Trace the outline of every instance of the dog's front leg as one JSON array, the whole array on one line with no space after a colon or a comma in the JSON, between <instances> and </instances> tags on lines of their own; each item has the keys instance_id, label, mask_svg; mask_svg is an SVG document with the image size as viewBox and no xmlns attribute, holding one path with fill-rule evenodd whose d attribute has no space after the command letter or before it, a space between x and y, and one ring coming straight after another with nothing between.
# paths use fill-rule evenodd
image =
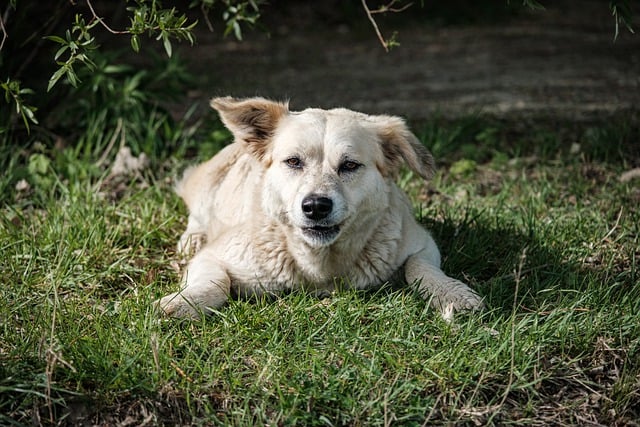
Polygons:
<instances>
[{"instance_id":1,"label":"dog's front leg","mask_svg":"<svg viewBox=\"0 0 640 427\"><path fill-rule=\"evenodd\" d=\"M177 252L179 256L185 260L189 257L197 253L205 244L207 239L206 235L207 227L196 215L190 213L187 228L181 236L177 245Z\"/></svg>"},{"instance_id":2,"label":"dog's front leg","mask_svg":"<svg viewBox=\"0 0 640 427\"><path fill-rule=\"evenodd\" d=\"M179 291L166 296L156 302L157 307L168 316L183 318L198 318L212 309L218 308L225 304L229 298L231 281L226 271L215 259L206 247L193 258L184 274L183 283L183 288Z\"/></svg>"},{"instance_id":3,"label":"dog's front leg","mask_svg":"<svg viewBox=\"0 0 640 427\"><path fill-rule=\"evenodd\" d=\"M430 300L430 305L439 310L447 318L453 311L481 309L484 305L481 298L470 288L462 282L446 275L433 260L430 259L428 250L424 249L408 258L405 264L405 277L408 284L415 285L421 296L426 300Z\"/></svg>"}]
</instances>

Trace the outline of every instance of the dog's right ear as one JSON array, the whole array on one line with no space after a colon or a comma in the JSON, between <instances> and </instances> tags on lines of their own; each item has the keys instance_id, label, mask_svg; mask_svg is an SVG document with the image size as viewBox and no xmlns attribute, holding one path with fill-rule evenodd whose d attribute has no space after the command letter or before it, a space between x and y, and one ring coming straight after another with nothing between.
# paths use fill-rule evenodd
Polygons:
<instances>
[{"instance_id":1,"label":"dog's right ear","mask_svg":"<svg viewBox=\"0 0 640 427\"><path fill-rule=\"evenodd\" d=\"M233 134L236 140L244 143L249 151L260 160L264 159L271 139L280 120L289 113L288 104L272 101L262 98L253 98L239 99L231 97L212 98L210 105L219 113L224 124Z\"/></svg>"},{"instance_id":2,"label":"dog's right ear","mask_svg":"<svg viewBox=\"0 0 640 427\"><path fill-rule=\"evenodd\" d=\"M368 120L380 138L380 146L382 150L384 161L379 167L384 176L393 176L398 173L403 162L407 164L409 168L420 175L423 179L427 180L432 178L435 172L435 167L434 160L431 154L427 149L409 129L404 120L400 117L383 115L378 115L374 116L368 116Z\"/></svg>"}]
</instances>

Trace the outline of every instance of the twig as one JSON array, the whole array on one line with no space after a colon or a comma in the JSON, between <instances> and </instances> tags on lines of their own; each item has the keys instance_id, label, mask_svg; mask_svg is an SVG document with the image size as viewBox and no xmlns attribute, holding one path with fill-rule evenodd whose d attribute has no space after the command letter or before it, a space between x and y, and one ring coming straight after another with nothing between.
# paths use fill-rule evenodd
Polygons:
<instances>
[{"instance_id":1,"label":"twig","mask_svg":"<svg viewBox=\"0 0 640 427\"><path fill-rule=\"evenodd\" d=\"M436 399L429 412L425 418L421 426L421 427L425 427L432 424L430 424L431 418L434 414L438 405L440 402L442 395L443 394L439 394Z\"/></svg>"},{"instance_id":2,"label":"twig","mask_svg":"<svg viewBox=\"0 0 640 427\"><path fill-rule=\"evenodd\" d=\"M485 362L482 372L470 397L464 407L459 410L459 415L457 419L454 424L456 425L463 424L462 420L462 416L466 414L473 416L481 416L487 413L492 412L497 408L494 406L486 406L484 410L478 410L474 411L470 406L475 398L484 379L487 372L486 367L487 364Z\"/></svg>"},{"instance_id":3,"label":"twig","mask_svg":"<svg viewBox=\"0 0 640 427\"><path fill-rule=\"evenodd\" d=\"M202 2L201 5L201 11L204 17L205 22L210 32L211 32L215 31L209 17L209 14L204 2Z\"/></svg>"},{"instance_id":4,"label":"twig","mask_svg":"<svg viewBox=\"0 0 640 427\"><path fill-rule=\"evenodd\" d=\"M86 0L88 6L92 14L94 19L95 19L108 31L113 34L128 34L131 32L129 31L120 31L114 30L107 25L102 18L98 16L93 7L91 0Z\"/></svg>"},{"instance_id":5,"label":"twig","mask_svg":"<svg viewBox=\"0 0 640 427\"><path fill-rule=\"evenodd\" d=\"M53 400L51 395L54 371L58 363L61 363L75 373L75 368L69 363L64 360L59 353L55 351L55 346L56 342L55 337L56 321L57 317L56 316L59 303L59 298L57 286L53 283L53 295L54 293L49 342L45 354L46 365L45 370L45 397L49 415L49 419L52 424L56 422L55 421L53 410Z\"/></svg>"},{"instance_id":6,"label":"twig","mask_svg":"<svg viewBox=\"0 0 640 427\"><path fill-rule=\"evenodd\" d=\"M517 269L514 271L515 283L515 287L512 312L511 323L510 348L510 359L509 380L497 409L491 416L487 422L487 425L491 424L492 419L497 415L500 410L504 405L514 381L515 363L515 317L518 304L518 300L519 288L522 277L523 268L526 258L527 246L522 251Z\"/></svg>"},{"instance_id":7,"label":"twig","mask_svg":"<svg viewBox=\"0 0 640 427\"><path fill-rule=\"evenodd\" d=\"M45 388L46 401L51 423L54 423L53 406L51 396L51 387L53 376L53 370L55 369L56 359L56 354L53 350L57 308L58 299L57 288L55 284L52 285L54 293L52 315L50 331L49 346L45 352L46 365L45 372L46 383Z\"/></svg>"},{"instance_id":8,"label":"twig","mask_svg":"<svg viewBox=\"0 0 640 427\"><path fill-rule=\"evenodd\" d=\"M390 45L394 43L394 36L392 36L391 42L387 41L383 36L373 16L375 14L390 12L397 13L404 11L413 5L413 3L409 3L403 6L398 8L394 8L393 5L399 0L391 0L388 4L380 6L378 9L372 10L367 6L366 0L361 0L364 9L370 22L374 29L379 40L386 52L389 52Z\"/></svg>"},{"instance_id":9,"label":"twig","mask_svg":"<svg viewBox=\"0 0 640 427\"><path fill-rule=\"evenodd\" d=\"M384 422L383 426L387 427L391 426L396 419L395 415L392 411L390 415L388 405L391 391L395 386L400 377L400 373L398 373L393 380L391 385L385 393L383 400Z\"/></svg>"},{"instance_id":10,"label":"twig","mask_svg":"<svg viewBox=\"0 0 640 427\"><path fill-rule=\"evenodd\" d=\"M616 220L614 225L602 239L601 238L601 243L605 241L615 230L618 226L623 212L623 208L621 208L619 212Z\"/></svg>"},{"instance_id":11,"label":"twig","mask_svg":"<svg viewBox=\"0 0 640 427\"><path fill-rule=\"evenodd\" d=\"M367 15L367 16L373 27L379 40L386 52L389 52L388 44L387 42L382 35L375 20L372 15L372 11L369 8L366 2L366 0L361 0L364 9Z\"/></svg>"},{"instance_id":12,"label":"twig","mask_svg":"<svg viewBox=\"0 0 640 427\"><path fill-rule=\"evenodd\" d=\"M5 41L8 37L8 35L6 29L4 25L4 16L0 16L0 31L2 34L2 39L0 42L0 51L1 51L4 45ZM7 12L8 14L8 9Z\"/></svg>"},{"instance_id":13,"label":"twig","mask_svg":"<svg viewBox=\"0 0 640 427\"><path fill-rule=\"evenodd\" d=\"M413 3L409 3L399 8L393 8L393 5L399 0L392 0L389 4L381 6L378 9L369 11L372 14L376 14L388 12L392 12L397 13L402 12L407 9L413 5Z\"/></svg>"}]
</instances>

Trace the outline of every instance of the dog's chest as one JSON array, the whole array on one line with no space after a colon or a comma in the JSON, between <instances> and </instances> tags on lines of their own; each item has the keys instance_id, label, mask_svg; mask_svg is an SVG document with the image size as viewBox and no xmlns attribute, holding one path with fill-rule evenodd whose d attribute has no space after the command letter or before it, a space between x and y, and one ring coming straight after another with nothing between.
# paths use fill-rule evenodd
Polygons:
<instances>
[{"instance_id":1,"label":"dog's chest","mask_svg":"<svg viewBox=\"0 0 640 427\"><path fill-rule=\"evenodd\" d=\"M308 288L318 291L331 291L337 286L362 289L380 285L392 279L394 275L402 266L398 256L400 236L387 231L371 237L366 245L355 248L323 248L319 250L306 247L295 247L282 236L270 235L269 230L264 231L261 238L246 245L236 259L229 260L231 285L235 292L242 295L249 294L278 292L301 288Z\"/></svg>"}]
</instances>

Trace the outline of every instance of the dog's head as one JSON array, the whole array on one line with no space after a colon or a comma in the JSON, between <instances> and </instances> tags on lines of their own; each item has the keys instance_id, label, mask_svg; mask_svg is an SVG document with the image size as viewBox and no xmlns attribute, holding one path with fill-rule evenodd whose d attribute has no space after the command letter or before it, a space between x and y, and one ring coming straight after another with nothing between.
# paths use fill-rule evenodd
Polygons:
<instances>
[{"instance_id":1,"label":"dog's head","mask_svg":"<svg viewBox=\"0 0 640 427\"><path fill-rule=\"evenodd\" d=\"M287 104L274 102L260 98L236 99L227 97L213 99L211 104L220 114L222 120L235 137L265 168L262 204L267 213L281 223L291 228L293 234L312 247L329 246L340 239L363 238L362 230L372 229L376 221L388 208L389 187L404 163L426 180L434 174L433 157L409 130L401 118L383 115L368 115L344 109L323 110L309 109L299 112L290 112Z\"/></svg>"}]
</instances>

